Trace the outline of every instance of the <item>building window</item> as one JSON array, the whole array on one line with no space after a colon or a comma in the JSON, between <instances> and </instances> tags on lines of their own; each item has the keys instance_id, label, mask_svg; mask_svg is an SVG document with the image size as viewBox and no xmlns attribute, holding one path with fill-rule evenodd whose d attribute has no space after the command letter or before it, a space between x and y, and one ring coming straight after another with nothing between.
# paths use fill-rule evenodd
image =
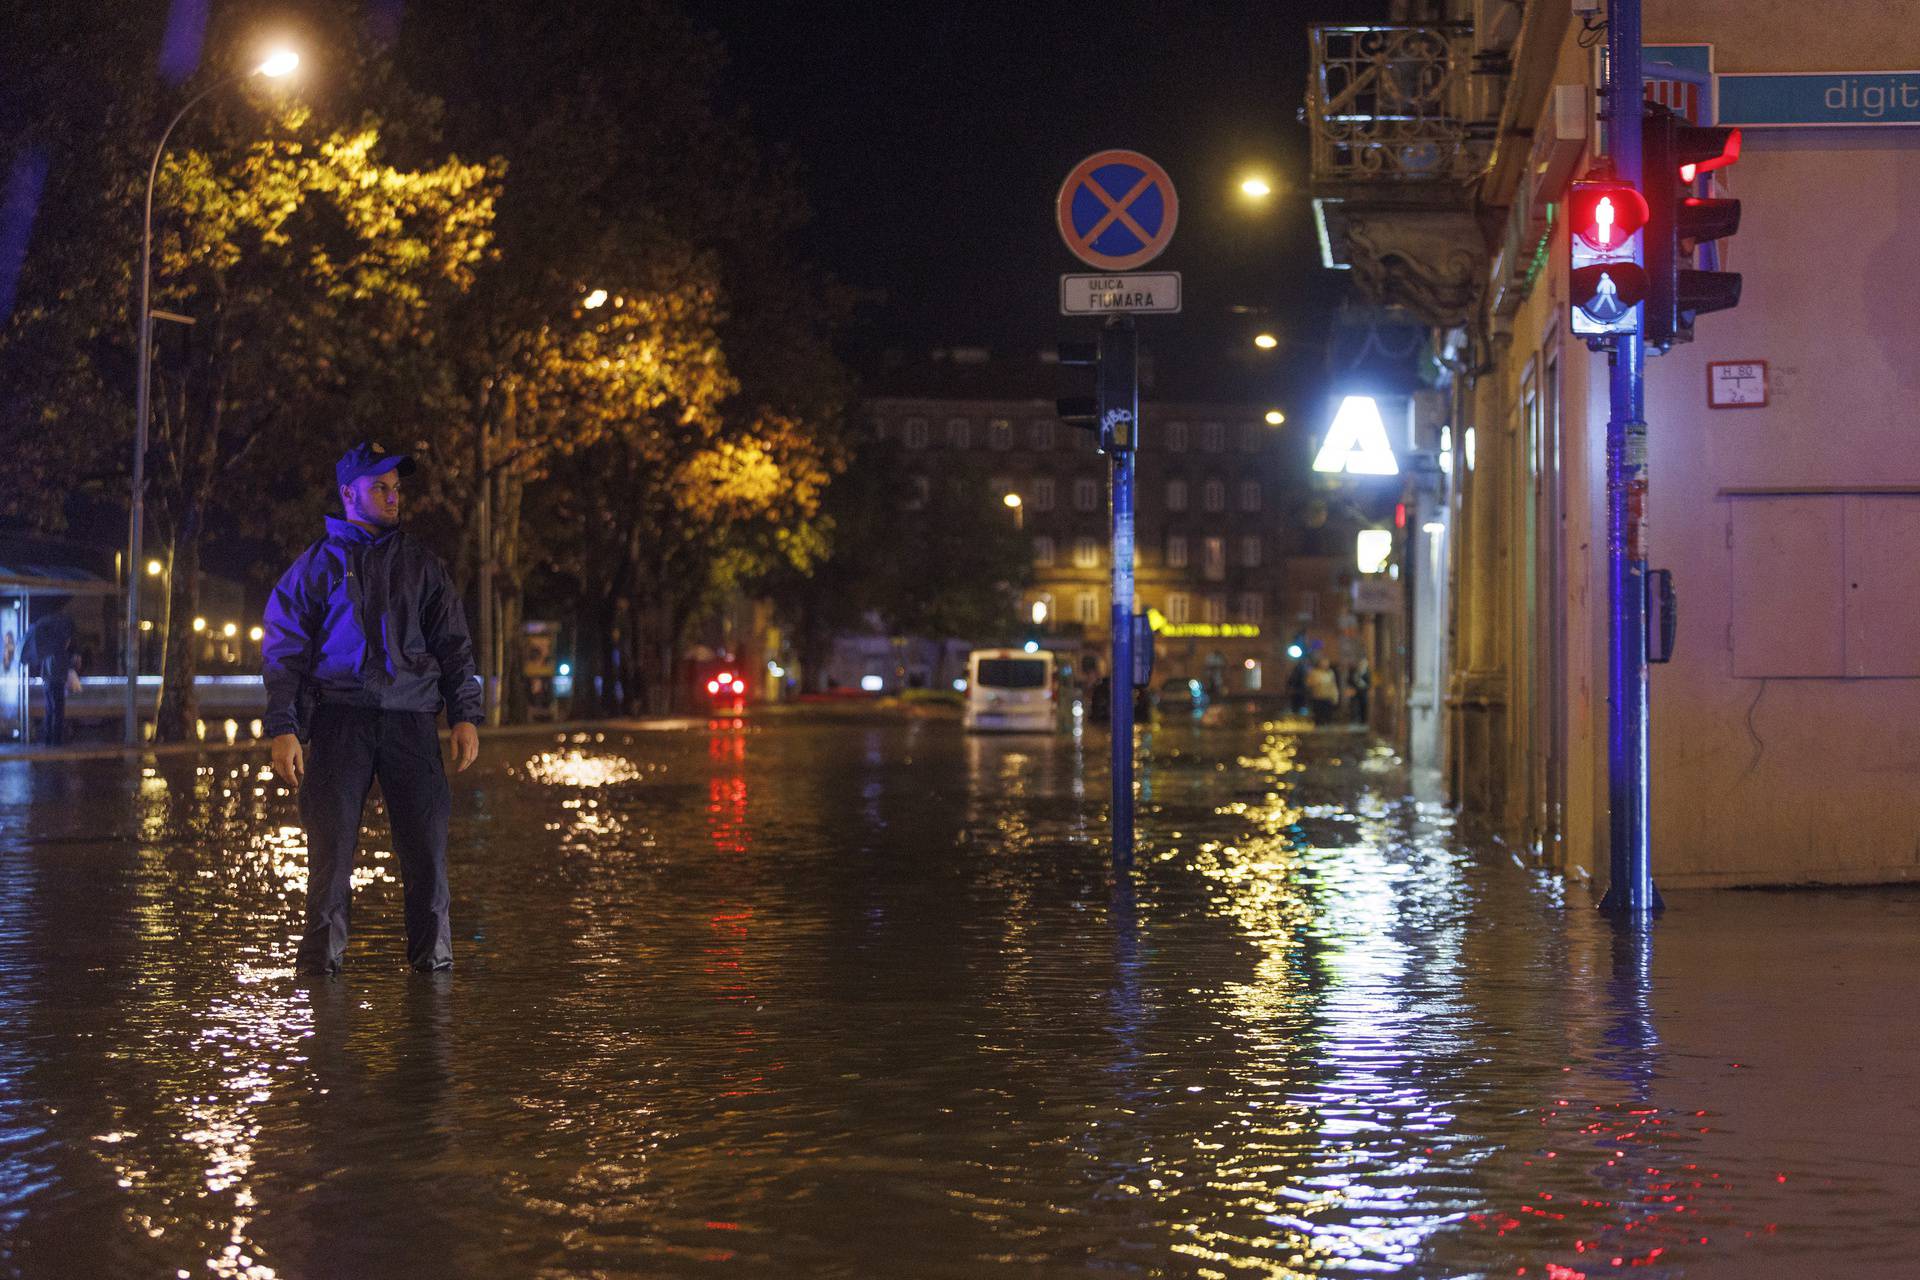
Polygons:
<instances>
[{"instance_id":1,"label":"building window","mask_svg":"<svg viewBox=\"0 0 1920 1280\"><path fill-rule=\"evenodd\" d=\"M1265 437L1264 433L1258 425L1251 423L1242 423L1236 429L1240 448L1243 452L1252 453L1258 452Z\"/></svg>"},{"instance_id":2,"label":"building window","mask_svg":"<svg viewBox=\"0 0 1920 1280\"><path fill-rule=\"evenodd\" d=\"M1013 446L1011 422L1005 419L992 419L989 424L989 446L997 450L1007 450Z\"/></svg>"},{"instance_id":3,"label":"building window","mask_svg":"<svg viewBox=\"0 0 1920 1280\"><path fill-rule=\"evenodd\" d=\"M1261 562L1262 541L1259 535L1246 535L1240 539L1240 563L1244 568L1258 568Z\"/></svg>"},{"instance_id":4,"label":"building window","mask_svg":"<svg viewBox=\"0 0 1920 1280\"><path fill-rule=\"evenodd\" d=\"M1038 452L1051 451L1055 446L1055 424L1050 421L1041 420L1032 422L1029 428L1029 449Z\"/></svg>"},{"instance_id":5,"label":"building window","mask_svg":"<svg viewBox=\"0 0 1920 1280\"><path fill-rule=\"evenodd\" d=\"M1094 479L1082 477L1074 481L1074 503L1077 510L1083 512L1090 512L1098 509L1098 484Z\"/></svg>"},{"instance_id":6,"label":"building window","mask_svg":"<svg viewBox=\"0 0 1920 1280\"><path fill-rule=\"evenodd\" d=\"M1166 552L1166 563L1168 568L1186 568L1189 562L1187 539L1185 535L1172 534L1167 537Z\"/></svg>"},{"instance_id":7,"label":"building window","mask_svg":"<svg viewBox=\"0 0 1920 1280\"><path fill-rule=\"evenodd\" d=\"M1244 512L1255 512L1261 509L1261 486L1258 480L1247 480L1240 483L1239 502L1240 510Z\"/></svg>"},{"instance_id":8,"label":"building window","mask_svg":"<svg viewBox=\"0 0 1920 1280\"><path fill-rule=\"evenodd\" d=\"M1318 594L1313 592L1301 592L1295 596L1295 615L1297 620L1303 622L1311 622L1317 619L1318 613Z\"/></svg>"},{"instance_id":9,"label":"building window","mask_svg":"<svg viewBox=\"0 0 1920 1280\"><path fill-rule=\"evenodd\" d=\"M1032 505L1036 511L1052 511L1055 505L1055 480L1051 477L1038 477L1032 481Z\"/></svg>"},{"instance_id":10,"label":"building window","mask_svg":"<svg viewBox=\"0 0 1920 1280\"><path fill-rule=\"evenodd\" d=\"M902 441L906 448L916 450L926 448L928 441L928 424L924 418L909 418L904 422Z\"/></svg>"},{"instance_id":11,"label":"building window","mask_svg":"<svg viewBox=\"0 0 1920 1280\"><path fill-rule=\"evenodd\" d=\"M1182 421L1168 424L1165 437L1167 450L1171 452L1185 452L1188 447L1188 425Z\"/></svg>"},{"instance_id":12,"label":"building window","mask_svg":"<svg viewBox=\"0 0 1920 1280\"><path fill-rule=\"evenodd\" d=\"M1033 537L1032 544L1033 562L1035 566L1044 568L1053 566L1055 562L1055 543L1051 536L1041 535Z\"/></svg>"},{"instance_id":13,"label":"building window","mask_svg":"<svg viewBox=\"0 0 1920 1280\"><path fill-rule=\"evenodd\" d=\"M1259 625L1263 620L1263 597L1258 593L1241 593L1238 599L1239 622L1246 624Z\"/></svg>"},{"instance_id":14,"label":"building window","mask_svg":"<svg viewBox=\"0 0 1920 1280\"><path fill-rule=\"evenodd\" d=\"M1098 568L1100 564L1099 543L1091 537L1081 537L1076 539L1074 546L1074 566L1080 568Z\"/></svg>"},{"instance_id":15,"label":"building window","mask_svg":"<svg viewBox=\"0 0 1920 1280\"><path fill-rule=\"evenodd\" d=\"M971 448L971 429L969 420L965 418L951 418L947 424L947 447L954 450L967 450Z\"/></svg>"},{"instance_id":16,"label":"building window","mask_svg":"<svg viewBox=\"0 0 1920 1280\"><path fill-rule=\"evenodd\" d=\"M911 476L906 506L910 511L924 508L930 499L931 485L929 478L923 475Z\"/></svg>"},{"instance_id":17,"label":"building window","mask_svg":"<svg viewBox=\"0 0 1920 1280\"><path fill-rule=\"evenodd\" d=\"M1203 540L1203 575L1209 580L1217 581L1224 577L1226 565L1224 537L1208 537Z\"/></svg>"},{"instance_id":18,"label":"building window","mask_svg":"<svg viewBox=\"0 0 1920 1280\"><path fill-rule=\"evenodd\" d=\"M1076 611L1077 619L1080 623L1090 625L1096 624L1099 620L1098 595L1095 591L1082 591L1077 594L1076 603Z\"/></svg>"},{"instance_id":19,"label":"building window","mask_svg":"<svg viewBox=\"0 0 1920 1280\"><path fill-rule=\"evenodd\" d=\"M1169 622L1176 624L1186 624L1190 619L1190 598L1185 592L1172 592L1166 598L1166 615Z\"/></svg>"},{"instance_id":20,"label":"building window","mask_svg":"<svg viewBox=\"0 0 1920 1280\"><path fill-rule=\"evenodd\" d=\"M1172 512L1183 512L1187 509L1188 493L1186 480L1175 478L1167 481L1166 502L1168 510Z\"/></svg>"},{"instance_id":21,"label":"building window","mask_svg":"<svg viewBox=\"0 0 1920 1280\"><path fill-rule=\"evenodd\" d=\"M1203 449L1207 452L1220 452L1224 446L1224 428L1222 424L1216 422L1203 424L1201 437Z\"/></svg>"},{"instance_id":22,"label":"building window","mask_svg":"<svg viewBox=\"0 0 1920 1280\"><path fill-rule=\"evenodd\" d=\"M1222 512L1225 508L1225 484L1217 478L1206 480L1203 490L1203 507L1208 512Z\"/></svg>"},{"instance_id":23,"label":"building window","mask_svg":"<svg viewBox=\"0 0 1920 1280\"><path fill-rule=\"evenodd\" d=\"M1216 595L1208 595L1204 601L1204 622L1211 625L1223 625L1226 621L1226 606L1223 598Z\"/></svg>"}]
</instances>

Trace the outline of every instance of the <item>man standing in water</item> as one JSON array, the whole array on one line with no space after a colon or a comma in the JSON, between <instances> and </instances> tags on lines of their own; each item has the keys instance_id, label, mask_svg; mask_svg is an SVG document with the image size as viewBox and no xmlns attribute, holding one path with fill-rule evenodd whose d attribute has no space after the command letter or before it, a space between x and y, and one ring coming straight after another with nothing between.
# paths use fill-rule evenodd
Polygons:
<instances>
[{"instance_id":1,"label":"man standing in water","mask_svg":"<svg viewBox=\"0 0 1920 1280\"><path fill-rule=\"evenodd\" d=\"M435 717L446 709L457 772L477 759L482 696L462 604L443 562L399 529L400 479L416 470L412 459L361 442L340 458L334 470L345 517L326 517L327 535L300 556L277 584L266 611L263 653L273 765L279 778L296 787L309 849L305 921L295 965L302 974L337 974L343 961L349 931L351 876L365 799L376 777L387 807L403 883L408 960L417 971L442 970L452 966L446 860L450 799Z\"/></svg>"}]
</instances>

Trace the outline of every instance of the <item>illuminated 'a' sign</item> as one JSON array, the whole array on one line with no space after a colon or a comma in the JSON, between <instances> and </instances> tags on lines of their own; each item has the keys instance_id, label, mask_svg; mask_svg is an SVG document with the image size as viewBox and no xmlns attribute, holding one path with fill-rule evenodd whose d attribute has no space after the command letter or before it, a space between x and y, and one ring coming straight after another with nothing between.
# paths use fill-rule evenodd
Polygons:
<instances>
[{"instance_id":1,"label":"illuminated 'a' sign","mask_svg":"<svg viewBox=\"0 0 1920 1280\"><path fill-rule=\"evenodd\" d=\"M1355 395L1344 397L1313 464L1314 470L1322 472L1389 476L1398 474L1397 460L1388 439L1383 419L1374 397Z\"/></svg>"}]
</instances>

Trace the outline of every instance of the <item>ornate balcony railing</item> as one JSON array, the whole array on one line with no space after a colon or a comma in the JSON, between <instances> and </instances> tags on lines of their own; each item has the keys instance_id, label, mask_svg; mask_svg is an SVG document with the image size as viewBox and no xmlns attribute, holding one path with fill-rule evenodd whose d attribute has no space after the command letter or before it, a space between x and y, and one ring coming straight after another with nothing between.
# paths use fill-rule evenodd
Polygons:
<instances>
[{"instance_id":1,"label":"ornate balcony railing","mask_svg":"<svg viewBox=\"0 0 1920 1280\"><path fill-rule=\"evenodd\" d=\"M1485 156L1469 141L1472 39L1468 26L1322 25L1310 27L1312 60L1307 97L1308 120L1312 138L1312 178L1316 184L1376 182L1401 184L1463 182L1479 171Z\"/></svg>"}]
</instances>

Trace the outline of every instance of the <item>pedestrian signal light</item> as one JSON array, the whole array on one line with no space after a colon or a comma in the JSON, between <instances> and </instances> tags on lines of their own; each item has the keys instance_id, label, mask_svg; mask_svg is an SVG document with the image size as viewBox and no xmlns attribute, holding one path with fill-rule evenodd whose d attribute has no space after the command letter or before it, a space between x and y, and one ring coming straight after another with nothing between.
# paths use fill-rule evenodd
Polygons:
<instances>
[{"instance_id":1,"label":"pedestrian signal light","mask_svg":"<svg viewBox=\"0 0 1920 1280\"><path fill-rule=\"evenodd\" d=\"M1570 238L1570 300L1573 332L1586 337L1634 332L1636 320L1635 308L1647 297L1647 277L1642 262L1642 235L1650 209L1639 191L1625 182L1607 178L1573 183L1567 203Z\"/></svg>"},{"instance_id":2,"label":"pedestrian signal light","mask_svg":"<svg viewBox=\"0 0 1920 1280\"><path fill-rule=\"evenodd\" d=\"M1721 252L1716 242L1737 233L1740 222L1740 201L1712 196L1695 188L1711 188L1706 175L1736 163L1742 151L1740 129L1693 125L1664 106L1648 102L1643 123L1643 159L1649 207L1644 258L1649 283L1644 334L1649 347L1658 351L1692 339L1694 320L1698 313L1729 309L1739 304L1742 280L1740 274L1719 270Z\"/></svg>"}]
</instances>

